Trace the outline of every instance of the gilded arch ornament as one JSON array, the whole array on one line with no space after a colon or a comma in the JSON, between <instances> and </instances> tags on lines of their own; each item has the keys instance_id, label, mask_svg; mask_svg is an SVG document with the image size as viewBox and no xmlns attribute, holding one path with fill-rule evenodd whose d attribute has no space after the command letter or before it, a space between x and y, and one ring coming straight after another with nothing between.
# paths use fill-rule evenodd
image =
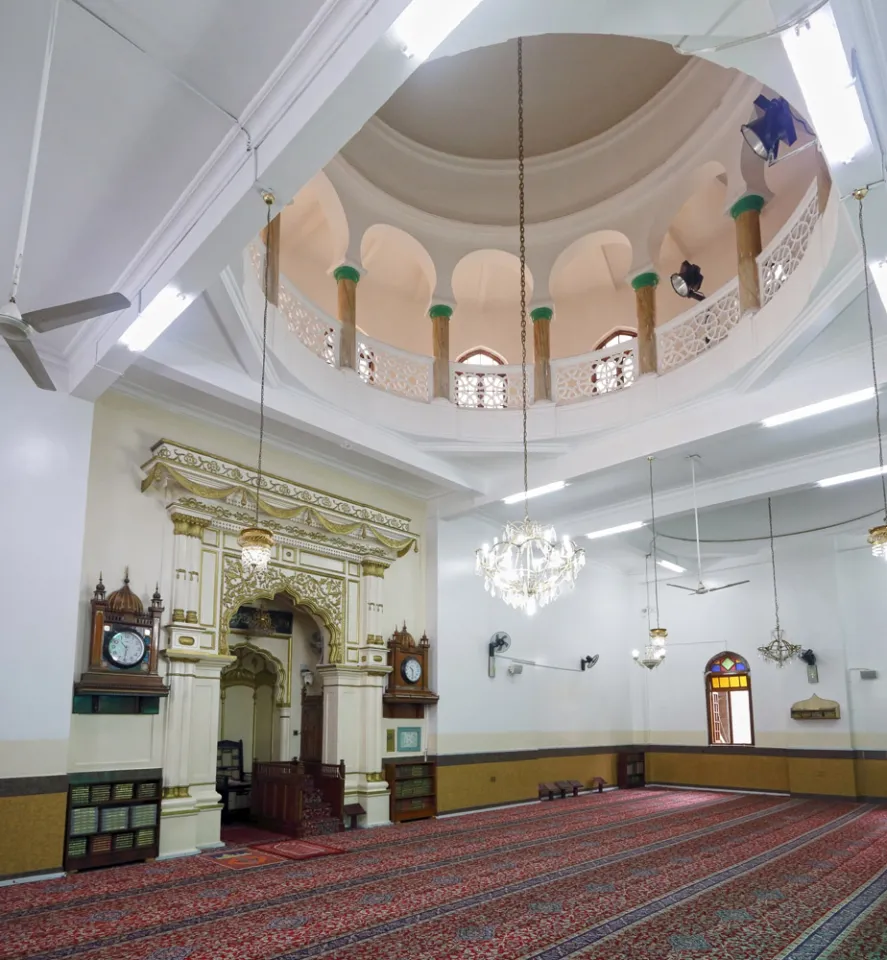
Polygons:
<instances>
[{"instance_id":1,"label":"gilded arch ornament","mask_svg":"<svg viewBox=\"0 0 887 960\"><path fill-rule=\"evenodd\" d=\"M284 663L269 651L244 639L231 646L230 652L238 655L252 654L273 665L277 672L277 681L275 685L278 689L275 701L276 707L291 707L291 679ZM223 687L234 685L238 682L250 685L249 679L239 662L231 665L221 672L220 679ZM261 673L253 676L261 677Z\"/></svg>"},{"instance_id":2,"label":"gilded arch ornament","mask_svg":"<svg viewBox=\"0 0 887 960\"><path fill-rule=\"evenodd\" d=\"M245 578L239 558L228 556L224 558L223 570L219 648L222 654L228 653L228 624L241 605L261 599L272 600L276 594L285 593L298 605L303 607L320 620L329 634L327 663L344 663L343 642L345 627L345 583L342 578L275 565L270 566L261 579Z\"/></svg>"}]
</instances>

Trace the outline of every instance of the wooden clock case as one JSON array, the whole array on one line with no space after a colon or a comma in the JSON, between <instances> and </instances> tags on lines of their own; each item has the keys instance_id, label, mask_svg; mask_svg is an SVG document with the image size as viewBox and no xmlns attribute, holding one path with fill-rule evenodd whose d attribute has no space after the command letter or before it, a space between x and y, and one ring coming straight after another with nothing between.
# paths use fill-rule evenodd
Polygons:
<instances>
[{"instance_id":1,"label":"wooden clock case","mask_svg":"<svg viewBox=\"0 0 887 960\"><path fill-rule=\"evenodd\" d=\"M105 598L105 588L100 576L91 603L91 626L89 646L89 666L74 687L75 696L124 695L142 697L166 697L169 691L157 671L161 615L164 609L159 591L155 591L150 605L145 612L142 602L130 589L127 573L122 587ZM112 634L117 629L129 629L141 634L148 648L143 661L130 668L120 668L109 661L106 648L106 635Z\"/></svg>"},{"instance_id":2,"label":"wooden clock case","mask_svg":"<svg viewBox=\"0 0 887 960\"><path fill-rule=\"evenodd\" d=\"M401 630L395 630L388 644L389 656L389 665L393 668L388 677L388 686L383 698L383 717L391 719L410 719L423 718L425 707L436 704L439 699L438 695L429 688L430 642L424 633L418 644L404 625ZM404 677L402 671L404 662L412 658L418 661L422 669L420 679L415 683L409 683Z\"/></svg>"}]
</instances>

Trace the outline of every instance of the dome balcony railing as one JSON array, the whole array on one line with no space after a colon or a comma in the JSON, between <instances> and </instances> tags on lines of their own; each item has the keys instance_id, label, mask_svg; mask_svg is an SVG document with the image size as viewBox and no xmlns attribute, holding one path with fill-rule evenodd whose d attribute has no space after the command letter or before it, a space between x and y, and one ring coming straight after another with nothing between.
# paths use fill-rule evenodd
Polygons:
<instances>
[{"instance_id":1,"label":"dome balcony railing","mask_svg":"<svg viewBox=\"0 0 887 960\"><path fill-rule=\"evenodd\" d=\"M661 375L689 363L729 337L741 320L738 278L734 278L709 297L656 329L657 373ZM635 383L638 375L636 344L626 343L578 356L551 361L552 399L558 406L577 403L629 388ZM401 350L358 332L358 375L366 384L399 397L427 403L432 400L434 358ZM771 301L803 262L814 230L822 215L817 181L813 182L794 212L758 258L762 308ZM450 362L450 402L463 409L503 410L521 407L521 365L475 365ZM281 276L279 309L290 331L314 354L333 367L338 366L341 324L307 301ZM255 243L248 252L257 279L261 279L261 248ZM532 362L527 364L529 403L534 403L534 371Z\"/></svg>"}]
</instances>

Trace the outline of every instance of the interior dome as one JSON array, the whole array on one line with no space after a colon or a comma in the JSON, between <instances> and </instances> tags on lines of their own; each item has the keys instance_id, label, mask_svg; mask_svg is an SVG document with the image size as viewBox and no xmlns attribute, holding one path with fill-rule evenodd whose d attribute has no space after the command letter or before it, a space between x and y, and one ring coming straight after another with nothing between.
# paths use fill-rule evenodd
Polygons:
<instances>
[{"instance_id":1,"label":"interior dome","mask_svg":"<svg viewBox=\"0 0 887 960\"><path fill-rule=\"evenodd\" d=\"M605 133L643 106L686 66L689 60L664 43L627 37L592 35L541 35L524 39L525 114L527 123L525 147L527 157L535 157L563 150ZM455 156L484 160L509 160L517 157L516 40L429 62L415 72L378 112L378 117L399 134L423 146Z\"/></svg>"}]
</instances>

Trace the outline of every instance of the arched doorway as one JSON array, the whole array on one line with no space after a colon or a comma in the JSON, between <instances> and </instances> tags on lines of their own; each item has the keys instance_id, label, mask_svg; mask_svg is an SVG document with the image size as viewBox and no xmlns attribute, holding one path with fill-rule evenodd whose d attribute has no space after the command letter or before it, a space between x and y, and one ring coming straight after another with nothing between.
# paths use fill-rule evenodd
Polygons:
<instances>
[{"instance_id":1,"label":"arched doorway","mask_svg":"<svg viewBox=\"0 0 887 960\"><path fill-rule=\"evenodd\" d=\"M240 606L229 619L227 637L229 653L237 658L221 675L223 700L220 727L220 739L234 739L226 722L229 716L239 718L246 711L241 701L245 695L238 687L249 687L256 665L260 662L267 666L258 675L254 686L256 735L249 740L254 752L249 752L244 738L244 763L249 766L253 760L321 760L323 720L322 688L317 668L323 661L326 645L322 626L305 604L296 603L288 593L282 592ZM273 691L268 684L268 676L274 674ZM233 719L242 727L246 721ZM266 748L270 729L270 749Z\"/></svg>"}]
</instances>

